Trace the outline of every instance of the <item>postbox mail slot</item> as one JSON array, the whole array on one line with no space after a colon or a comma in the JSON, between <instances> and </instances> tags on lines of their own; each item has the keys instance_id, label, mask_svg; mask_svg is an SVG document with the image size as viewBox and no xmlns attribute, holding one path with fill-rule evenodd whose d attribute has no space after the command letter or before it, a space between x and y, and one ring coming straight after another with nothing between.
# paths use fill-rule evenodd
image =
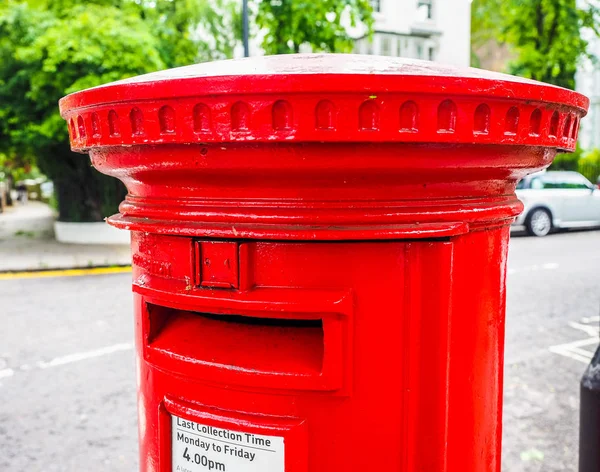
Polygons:
<instances>
[{"instance_id":1,"label":"postbox mail slot","mask_svg":"<svg viewBox=\"0 0 600 472\"><path fill-rule=\"evenodd\" d=\"M338 321L328 318L282 318L203 313L181 310L154 305L147 305L150 327L148 334L147 357L160 368L191 376L198 380L216 382L236 382L235 377L241 382L264 387L282 388L335 389L338 382L336 372L341 372L341 350L343 345Z\"/></svg>"}]
</instances>

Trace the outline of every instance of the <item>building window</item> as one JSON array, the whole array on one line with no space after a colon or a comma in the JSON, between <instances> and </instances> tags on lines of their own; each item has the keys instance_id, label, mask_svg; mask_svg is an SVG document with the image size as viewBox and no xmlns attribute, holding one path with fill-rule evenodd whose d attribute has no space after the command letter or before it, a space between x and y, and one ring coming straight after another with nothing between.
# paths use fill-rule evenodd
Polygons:
<instances>
[{"instance_id":1,"label":"building window","mask_svg":"<svg viewBox=\"0 0 600 472\"><path fill-rule=\"evenodd\" d=\"M374 12L381 12L381 0L370 0L370 2Z\"/></svg>"},{"instance_id":2,"label":"building window","mask_svg":"<svg viewBox=\"0 0 600 472\"><path fill-rule=\"evenodd\" d=\"M431 47L431 45L428 49L428 60L430 61L434 61L435 59L435 51L434 47Z\"/></svg>"},{"instance_id":3,"label":"building window","mask_svg":"<svg viewBox=\"0 0 600 472\"><path fill-rule=\"evenodd\" d=\"M381 55L388 56L392 55L391 52L391 39L390 37L386 35L381 38Z\"/></svg>"},{"instance_id":4,"label":"building window","mask_svg":"<svg viewBox=\"0 0 600 472\"><path fill-rule=\"evenodd\" d=\"M418 0L417 7L417 17L419 21L425 21L433 19L433 0Z\"/></svg>"},{"instance_id":5,"label":"building window","mask_svg":"<svg viewBox=\"0 0 600 472\"><path fill-rule=\"evenodd\" d=\"M416 51L417 59L422 59L424 58L423 51L423 46L421 42L419 40L416 45Z\"/></svg>"}]
</instances>

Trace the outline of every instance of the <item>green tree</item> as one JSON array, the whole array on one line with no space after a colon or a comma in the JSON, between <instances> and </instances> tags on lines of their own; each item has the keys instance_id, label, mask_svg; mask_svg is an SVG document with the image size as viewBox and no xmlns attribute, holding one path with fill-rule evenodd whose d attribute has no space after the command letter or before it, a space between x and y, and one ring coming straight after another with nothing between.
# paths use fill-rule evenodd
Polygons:
<instances>
[{"instance_id":1,"label":"green tree","mask_svg":"<svg viewBox=\"0 0 600 472\"><path fill-rule=\"evenodd\" d=\"M68 221L99 221L115 209L115 203L124 196L123 187L91 169L88 159L70 152L67 131L57 109L57 102L60 97L73 91L164 67L157 50L156 40L136 15L109 5L77 5L58 15L54 11L37 9L25 4L10 4L0 14L0 125L5 138L0 140L9 155L35 156L40 168L56 183L60 219Z\"/></svg>"},{"instance_id":2,"label":"green tree","mask_svg":"<svg viewBox=\"0 0 600 472\"><path fill-rule=\"evenodd\" d=\"M594 149L583 154L577 163L577 167L576 170L582 174L587 178L594 184L600 183L600 149Z\"/></svg>"},{"instance_id":3,"label":"green tree","mask_svg":"<svg viewBox=\"0 0 600 472\"><path fill-rule=\"evenodd\" d=\"M267 32L261 45L267 54L299 53L301 45L309 45L313 51L338 52L348 52L352 50L353 40L348 33L348 27L362 23L370 36L373 27L372 8L369 0L263 0L253 7L257 11L256 20L257 26Z\"/></svg>"},{"instance_id":4,"label":"green tree","mask_svg":"<svg viewBox=\"0 0 600 472\"><path fill-rule=\"evenodd\" d=\"M237 0L134 0L139 7L140 13L146 23L151 25L153 35L159 39L159 45L161 56L168 67L177 67L196 63L229 58L233 56L234 47L241 39L241 13L239 9Z\"/></svg>"},{"instance_id":5,"label":"green tree","mask_svg":"<svg viewBox=\"0 0 600 472\"><path fill-rule=\"evenodd\" d=\"M230 57L241 36L240 0L4 0L0 5L0 152L11 162L37 162L40 169L54 181L57 194L59 218L64 221L99 221L116 210L126 191L121 183L94 171L87 159L70 151L66 124L59 115L57 102L64 95L90 87L144 73L193 63ZM315 51L348 51L352 44L346 27L362 22L370 33L372 27L371 8L368 0L329 0L317 1L265 0L260 3L253 4L258 28L264 33L264 46L267 53L297 52L301 44L309 44Z\"/></svg>"},{"instance_id":6,"label":"green tree","mask_svg":"<svg viewBox=\"0 0 600 472\"><path fill-rule=\"evenodd\" d=\"M57 103L62 96L75 91L120 79L165 68L220 57L212 52L220 49L207 47L201 37L203 24L195 14L211 19L211 33L221 44L228 44L221 56L230 54L231 47L225 38L236 39L212 8L212 17L207 13L210 0L160 0L152 2L105 0L79 2L62 0L32 0L28 2L10 1L0 6L0 151L15 161L37 161L41 170L53 180L57 191L59 218L64 221L100 221L106 216L116 211L118 203L124 198L125 190L120 183L95 171L87 159L70 151L66 124L59 115Z\"/></svg>"},{"instance_id":7,"label":"green tree","mask_svg":"<svg viewBox=\"0 0 600 472\"><path fill-rule=\"evenodd\" d=\"M490 40L508 44L514 56L508 67L508 72L522 76L573 89L575 85L575 75L579 60L588 54L588 43L585 39L583 31L587 28L594 33L598 34L598 8L592 3L580 4L575 0L474 0L472 4L472 42L476 47Z\"/></svg>"},{"instance_id":8,"label":"green tree","mask_svg":"<svg viewBox=\"0 0 600 472\"><path fill-rule=\"evenodd\" d=\"M575 152L569 153L558 153L550 166L550 170L557 170L578 171L578 166L580 160L585 153L581 147L577 146Z\"/></svg>"}]
</instances>

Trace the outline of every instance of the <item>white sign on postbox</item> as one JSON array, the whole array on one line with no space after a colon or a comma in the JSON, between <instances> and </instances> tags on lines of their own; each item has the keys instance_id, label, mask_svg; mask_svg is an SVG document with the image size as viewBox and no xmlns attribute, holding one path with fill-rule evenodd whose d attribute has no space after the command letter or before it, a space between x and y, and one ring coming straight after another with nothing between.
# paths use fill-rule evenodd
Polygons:
<instances>
[{"instance_id":1,"label":"white sign on postbox","mask_svg":"<svg viewBox=\"0 0 600 472\"><path fill-rule=\"evenodd\" d=\"M223 472L284 472L284 438L280 436L269 436L213 427L188 420L172 415L172 472L204 472L208 471Z\"/></svg>"}]
</instances>

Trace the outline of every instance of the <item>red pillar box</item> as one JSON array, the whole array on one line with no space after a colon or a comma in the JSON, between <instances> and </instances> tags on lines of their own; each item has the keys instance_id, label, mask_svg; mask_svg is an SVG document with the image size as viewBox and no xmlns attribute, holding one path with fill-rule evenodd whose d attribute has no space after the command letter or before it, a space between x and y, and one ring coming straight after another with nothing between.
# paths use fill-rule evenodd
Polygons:
<instances>
[{"instance_id":1,"label":"red pillar box","mask_svg":"<svg viewBox=\"0 0 600 472\"><path fill-rule=\"evenodd\" d=\"M109 223L132 232L139 400L140 468L146 472L289 472L376 471L485 472L500 470L503 347L506 261L510 224L523 207L514 194L516 182L528 173L548 167L558 150L572 151L589 100L571 91L509 76L398 59L341 55L296 55L203 64L142 76L73 94L61 100L62 116L68 121L73 150L89 153L96 169L124 181L130 193Z\"/></svg>"}]
</instances>

